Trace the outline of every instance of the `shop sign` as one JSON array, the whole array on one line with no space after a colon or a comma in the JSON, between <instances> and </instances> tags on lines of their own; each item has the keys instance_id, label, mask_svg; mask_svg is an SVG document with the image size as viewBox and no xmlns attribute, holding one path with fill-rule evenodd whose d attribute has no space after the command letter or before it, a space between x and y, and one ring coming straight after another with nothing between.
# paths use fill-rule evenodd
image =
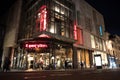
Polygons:
<instances>
[{"instance_id":1,"label":"shop sign","mask_svg":"<svg viewBox=\"0 0 120 80\"><path fill-rule=\"evenodd\" d=\"M44 5L42 7L41 6L39 10L38 10L36 22L36 28L38 32L38 30L41 31L46 31L47 25L47 7L48 6Z\"/></svg>"},{"instance_id":2,"label":"shop sign","mask_svg":"<svg viewBox=\"0 0 120 80\"><path fill-rule=\"evenodd\" d=\"M40 14L41 12L40 21L40 31L45 31L46 29L47 22L46 17L47 19L47 13L46 6L44 4L41 8Z\"/></svg>"},{"instance_id":3,"label":"shop sign","mask_svg":"<svg viewBox=\"0 0 120 80\"><path fill-rule=\"evenodd\" d=\"M26 45L25 43L25 48L47 48L49 46L46 44L31 44L27 43Z\"/></svg>"}]
</instances>

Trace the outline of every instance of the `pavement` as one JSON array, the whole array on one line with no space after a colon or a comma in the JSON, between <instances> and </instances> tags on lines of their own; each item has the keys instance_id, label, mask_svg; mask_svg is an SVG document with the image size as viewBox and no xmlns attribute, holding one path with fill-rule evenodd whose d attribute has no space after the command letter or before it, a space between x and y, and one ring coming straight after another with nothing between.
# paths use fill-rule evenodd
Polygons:
<instances>
[{"instance_id":1,"label":"pavement","mask_svg":"<svg viewBox=\"0 0 120 80\"><path fill-rule=\"evenodd\" d=\"M98 69L91 68L87 69L66 69L52 70L44 70L30 69L26 70L16 69L12 69L9 71L7 72L33 72L46 71L95 71L99 72L104 71L115 71L120 70L120 68L106 69ZM2 72L2 69L0 69L0 72Z\"/></svg>"}]
</instances>

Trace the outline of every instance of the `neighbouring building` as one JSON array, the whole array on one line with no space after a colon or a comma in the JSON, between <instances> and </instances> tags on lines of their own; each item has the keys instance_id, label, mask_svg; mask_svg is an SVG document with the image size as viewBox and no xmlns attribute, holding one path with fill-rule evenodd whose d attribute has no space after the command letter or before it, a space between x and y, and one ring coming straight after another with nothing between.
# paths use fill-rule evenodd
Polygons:
<instances>
[{"instance_id":1,"label":"neighbouring building","mask_svg":"<svg viewBox=\"0 0 120 80\"><path fill-rule=\"evenodd\" d=\"M4 49L3 51L4 40L6 31L7 24L6 26L6 21L8 17L7 15L9 15L3 11L0 11L3 13L0 13L0 67L1 69L2 57ZM6 10L6 12L7 12L7 11Z\"/></svg>"},{"instance_id":2,"label":"neighbouring building","mask_svg":"<svg viewBox=\"0 0 120 80\"><path fill-rule=\"evenodd\" d=\"M108 59L109 65L108 63L109 68L115 68L120 67L120 37L117 35L111 35L110 33L106 32L107 40L106 42L108 51Z\"/></svg>"},{"instance_id":3,"label":"neighbouring building","mask_svg":"<svg viewBox=\"0 0 120 80\"><path fill-rule=\"evenodd\" d=\"M88 68L92 67L96 65L98 69L99 68L102 68L102 65L108 64L107 58L106 43L104 31L105 31L104 19L102 15L102 14L99 13L96 9L92 7L87 3L86 4L85 0L74 0L75 2L76 8L76 12L77 30L78 32L77 33L78 37L77 35L77 42L73 45L76 47L77 53L77 59L78 67L81 67L79 66L80 62L83 62L85 64L84 67Z\"/></svg>"},{"instance_id":4,"label":"neighbouring building","mask_svg":"<svg viewBox=\"0 0 120 80\"><path fill-rule=\"evenodd\" d=\"M47 69L63 69L67 68L72 69L77 69L81 68L81 63L83 63L83 67L86 68L92 68L97 65L97 68L102 68L104 64L105 65L109 65L108 54L108 50L106 46L106 41L107 41L105 33L105 29L104 20L103 16L94 8L89 5L85 0L17 0L10 9L9 12L7 24L6 33L4 41L3 52L3 64L4 62L4 57L7 56L11 58L11 67L17 69L38 69L41 65L42 67L40 68Z\"/></svg>"}]
</instances>

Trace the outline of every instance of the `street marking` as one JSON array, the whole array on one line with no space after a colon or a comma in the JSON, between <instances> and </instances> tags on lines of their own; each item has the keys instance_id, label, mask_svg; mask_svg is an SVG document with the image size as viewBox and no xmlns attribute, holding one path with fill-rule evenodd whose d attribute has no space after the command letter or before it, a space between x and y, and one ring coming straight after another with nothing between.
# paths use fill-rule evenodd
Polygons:
<instances>
[{"instance_id":1,"label":"street marking","mask_svg":"<svg viewBox=\"0 0 120 80\"><path fill-rule=\"evenodd\" d=\"M39 77L24 77L25 80L31 79L35 79L46 78L46 76L41 76Z\"/></svg>"}]
</instances>

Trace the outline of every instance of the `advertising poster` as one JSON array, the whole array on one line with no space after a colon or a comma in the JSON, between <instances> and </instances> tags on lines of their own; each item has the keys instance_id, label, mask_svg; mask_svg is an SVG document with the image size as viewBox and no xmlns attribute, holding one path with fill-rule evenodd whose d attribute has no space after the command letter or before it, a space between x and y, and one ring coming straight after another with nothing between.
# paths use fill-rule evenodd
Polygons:
<instances>
[{"instance_id":1,"label":"advertising poster","mask_svg":"<svg viewBox=\"0 0 120 80\"><path fill-rule=\"evenodd\" d=\"M95 62L97 69L101 69L102 67L102 62L101 55L94 55Z\"/></svg>"}]
</instances>

